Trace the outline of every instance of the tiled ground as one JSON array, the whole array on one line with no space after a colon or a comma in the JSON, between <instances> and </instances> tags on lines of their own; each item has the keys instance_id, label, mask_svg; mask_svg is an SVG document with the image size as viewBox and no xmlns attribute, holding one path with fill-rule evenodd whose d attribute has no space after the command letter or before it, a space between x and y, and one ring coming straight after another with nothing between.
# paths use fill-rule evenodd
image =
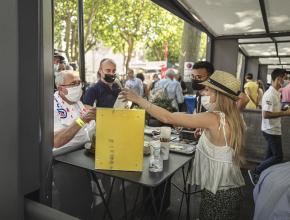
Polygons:
<instances>
[{"instance_id":1,"label":"tiled ground","mask_svg":"<svg viewBox=\"0 0 290 220\"><path fill-rule=\"evenodd\" d=\"M244 198L241 210L240 220L251 220L253 216L254 210L254 205L252 195L253 186L252 185L247 174L247 170L243 168L242 172L246 182L246 186L244 188ZM163 219L170 220L174 220L178 219L178 214L181 198L181 194L176 188L172 186L171 189L171 204L165 215ZM115 210L113 212L114 218L119 219L126 219L123 215L123 210L122 199L120 191L115 193L111 205L111 210ZM190 219L193 220L198 218L199 205L200 201L200 192L191 196L190 213ZM128 186L126 194L130 201L128 205L129 209L133 206L133 202L134 198L133 196L136 192L136 187ZM182 187L182 175L180 171L172 178L172 182ZM103 207L99 206L98 208L94 210L94 219L101 219L99 214L103 212ZM185 202L182 208L180 219L186 219L186 213ZM142 208L138 211L137 216L141 213ZM134 219L142 219L137 217Z\"/></svg>"}]
</instances>

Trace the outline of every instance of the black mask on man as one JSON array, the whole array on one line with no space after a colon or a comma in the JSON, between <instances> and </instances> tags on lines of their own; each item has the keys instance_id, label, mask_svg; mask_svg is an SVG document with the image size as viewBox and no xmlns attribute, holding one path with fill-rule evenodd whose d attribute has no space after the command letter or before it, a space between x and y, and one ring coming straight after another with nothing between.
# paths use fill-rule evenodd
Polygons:
<instances>
[{"instance_id":1,"label":"black mask on man","mask_svg":"<svg viewBox=\"0 0 290 220\"><path fill-rule=\"evenodd\" d=\"M206 87L204 85L198 84L204 81L198 80L194 80L193 78L192 83L192 89L195 90L202 90Z\"/></svg>"},{"instance_id":2,"label":"black mask on man","mask_svg":"<svg viewBox=\"0 0 290 220\"><path fill-rule=\"evenodd\" d=\"M116 77L115 73L114 75L109 74L105 74L104 80L108 83L113 83L115 81Z\"/></svg>"}]
</instances>

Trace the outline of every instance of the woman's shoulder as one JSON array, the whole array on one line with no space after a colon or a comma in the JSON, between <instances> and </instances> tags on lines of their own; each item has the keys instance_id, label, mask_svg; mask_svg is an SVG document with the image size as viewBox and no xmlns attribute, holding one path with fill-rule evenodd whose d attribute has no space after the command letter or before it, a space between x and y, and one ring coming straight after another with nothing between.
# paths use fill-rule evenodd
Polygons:
<instances>
[{"instance_id":1,"label":"woman's shoulder","mask_svg":"<svg viewBox=\"0 0 290 220\"><path fill-rule=\"evenodd\" d=\"M210 117L214 118L222 114L225 114L223 112L217 111L209 111L205 112L201 112L197 114L204 116L203 117L204 117L207 116L205 117Z\"/></svg>"},{"instance_id":2,"label":"woman's shoulder","mask_svg":"<svg viewBox=\"0 0 290 220\"><path fill-rule=\"evenodd\" d=\"M207 120L210 124L210 125L212 125L207 128L217 127L215 126L219 125L219 119L220 117L218 112L217 111L214 111L210 112L202 112L197 114L201 116L199 117L202 117Z\"/></svg>"}]
</instances>

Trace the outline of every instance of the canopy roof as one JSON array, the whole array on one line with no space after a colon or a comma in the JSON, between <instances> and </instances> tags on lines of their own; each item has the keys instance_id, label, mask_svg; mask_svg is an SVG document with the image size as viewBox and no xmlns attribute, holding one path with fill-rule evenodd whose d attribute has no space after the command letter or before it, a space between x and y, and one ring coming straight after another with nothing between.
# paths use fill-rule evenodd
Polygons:
<instances>
[{"instance_id":1,"label":"canopy roof","mask_svg":"<svg viewBox=\"0 0 290 220\"><path fill-rule=\"evenodd\" d=\"M261 64L290 64L290 0L171 0L167 1L157 0L152 0L156 3L169 10L193 25L202 31L206 32L209 36L215 39L238 39L240 50L243 54L249 57L258 57Z\"/></svg>"}]
</instances>

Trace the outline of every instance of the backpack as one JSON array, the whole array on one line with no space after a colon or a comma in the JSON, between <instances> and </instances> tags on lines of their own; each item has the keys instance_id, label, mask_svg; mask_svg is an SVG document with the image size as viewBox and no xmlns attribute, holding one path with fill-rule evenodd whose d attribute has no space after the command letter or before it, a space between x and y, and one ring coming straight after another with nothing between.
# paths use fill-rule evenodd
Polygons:
<instances>
[{"instance_id":1,"label":"backpack","mask_svg":"<svg viewBox=\"0 0 290 220\"><path fill-rule=\"evenodd\" d=\"M168 96L168 94L166 89L169 84L168 82L167 84L162 87L157 87L156 89L156 86L150 91L149 96L148 98L150 102L154 102L154 100L158 99L156 98L163 99L169 99Z\"/></svg>"},{"instance_id":2,"label":"backpack","mask_svg":"<svg viewBox=\"0 0 290 220\"><path fill-rule=\"evenodd\" d=\"M168 82L167 84L163 85L165 86L154 88L154 89L150 91L148 99L150 102L156 105L166 109L171 112L175 112L178 111L178 106L175 99L171 99L168 97L167 88L169 84Z\"/></svg>"}]
</instances>

